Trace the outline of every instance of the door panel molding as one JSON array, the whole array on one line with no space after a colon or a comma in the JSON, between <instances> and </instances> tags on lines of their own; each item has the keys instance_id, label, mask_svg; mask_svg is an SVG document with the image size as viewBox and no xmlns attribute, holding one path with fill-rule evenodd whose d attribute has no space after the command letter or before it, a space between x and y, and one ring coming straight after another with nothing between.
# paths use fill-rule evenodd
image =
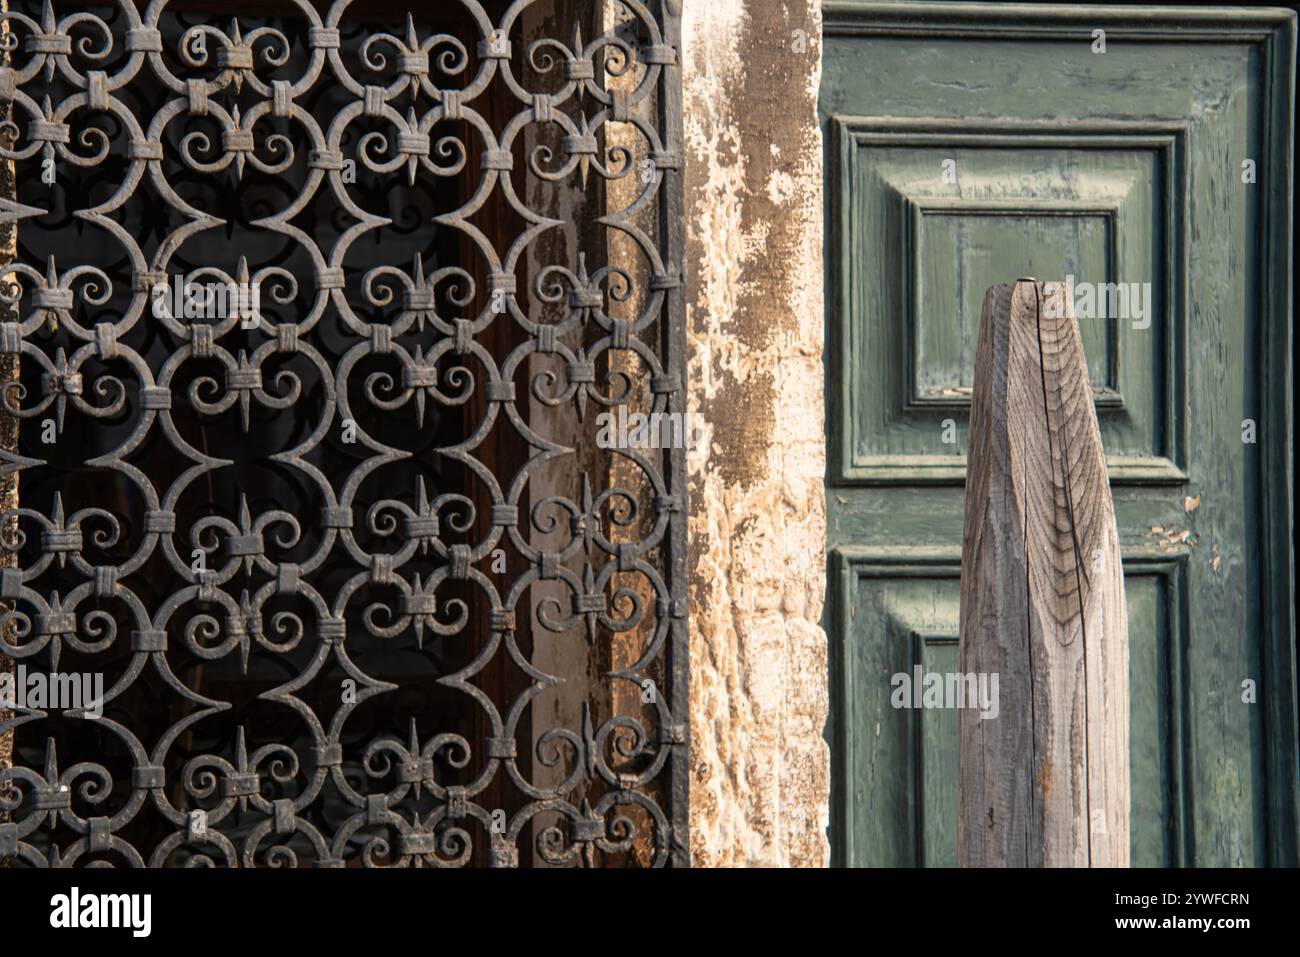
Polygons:
<instances>
[{"instance_id":1,"label":"door panel molding","mask_svg":"<svg viewBox=\"0 0 1300 957\"><path fill-rule=\"evenodd\" d=\"M1125 38L1159 42L1270 42L1293 21L1290 10L1276 7L1190 6L1110 6L1074 4L1035 7L1021 3L880 2L860 2L856 0L823 0L823 35L941 37L1039 40L1090 39L1095 28L1124 32Z\"/></svg>"},{"instance_id":2,"label":"door panel molding","mask_svg":"<svg viewBox=\"0 0 1300 957\"><path fill-rule=\"evenodd\" d=\"M835 865L952 866L956 847L933 846L935 833L955 842L955 836L935 818L937 809L949 809L955 826L956 781L945 781L951 792L938 795L925 770L940 761L935 752L955 748L956 720L949 711L895 710L889 707L890 685L884 680L863 681L863 670L877 671L886 658L890 667L908 670L919 663L930 672L936 645L956 640L961 548L844 546L832 549L830 607L835 624L831 671L832 841ZM1134 762L1134 770L1150 779L1134 786L1134 818L1150 820L1142 846L1135 849L1135 866L1188 866L1195 860L1188 783L1191 734L1183 683L1189 635L1186 601L1188 548L1169 550L1137 546L1121 550L1126 585L1137 601L1156 607L1133 611L1157 624L1155 634L1134 634L1142 643L1131 657L1131 679L1147 694L1136 697L1151 708L1155 734L1132 745L1149 760ZM881 645L853 641L858 590L866 581L884 610L887 640ZM948 608L921 608L904 591L928 582L949 592ZM850 731L865 712L878 730L865 741L855 740ZM951 742L936 741L935 727L951 717ZM880 859L881 846L892 847L895 859ZM901 759L905 764L899 776L889 765ZM854 782L879 782L875 788L857 787Z\"/></svg>"},{"instance_id":3,"label":"door panel molding","mask_svg":"<svg viewBox=\"0 0 1300 957\"><path fill-rule=\"evenodd\" d=\"M828 259L839 265L839 276L855 275L856 254L872 246L860 211L863 152L914 147L1025 150L1151 152L1160 170L1161 195L1149 198L1159 211L1166 242L1146 241L1157 258L1148 265L1160 273L1163 355L1141 356L1132 365L1135 373L1156 361L1164 363L1157 409L1126 411L1122 388L1099 389L1096 398L1104 436L1114 416L1143 419L1153 451L1141 454L1114 452L1107 455L1111 484L1179 485L1186 483L1185 456L1189 415L1187 400L1187 273L1189 176L1186 159L1189 123L1181 119L1071 121L1006 118L997 120L933 117L869 117L837 114L831 117L834 167L828 178L835 214L828 221ZM1125 236L1122 219L1125 195L1113 195L1113 183L1093 197L1056 196L1009 199L971 199L958 195L917 196L879 174L891 199L902 205L905 237L895 289L868 296L866 276L831 288L826 308L836 347L828 350L840 410L852 409L866 375L891 379L891 370L904 370L890 396L894 408L875 410L871 425L881 434L900 418L934 425L951 413L968 414L970 396L927 397L917 387L923 358L917 344L921 313L921 233L926 215L942 210L999 215L1099 215L1110 224L1105 260L1112 275L1118 273ZM967 460L961 453L900 453L893 450L865 450L874 436L861 433L862 416L842 414L831 444L834 481L842 485L963 484ZM903 312L902 339L879 348L854 336L889 335L886 315L894 309L893 295ZM1118 386L1122 334L1113 320L1105 333L1110 342L1109 374ZM869 370L864 352L875 356L880 366Z\"/></svg>"}]
</instances>

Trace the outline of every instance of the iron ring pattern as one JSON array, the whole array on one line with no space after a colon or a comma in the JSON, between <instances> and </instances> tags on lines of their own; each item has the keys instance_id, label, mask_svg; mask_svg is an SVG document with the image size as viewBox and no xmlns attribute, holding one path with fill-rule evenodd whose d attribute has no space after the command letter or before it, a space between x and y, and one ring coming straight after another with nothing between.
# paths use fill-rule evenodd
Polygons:
<instances>
[{"instance_id":1,"label":"iron ring pattern","mask_svg":"<svg viewBox=\"0 0 1300 957\"><path fill-rule=\"evenodd\" d=\"M43 476L56 490L49 510L20 506L5 512L2 653L18 662L129 652L105 683L102 717L73 712L130 755L130 779L91 759L66 766L52 737L41 758L0 771L0 857L17 866L497 866L589 864L642 848L640 864L686 864L686 648L684 451L621 450L643 490L583 482L581 492L520 504L538 469L575 451L531 427L526 406L531 397L590 429L589 407L608 410L619 402L617 382L643 389L657 411L682 410L681 246L664 212L655 231L640 225L681 186L676 7L621 0L622 27L584 41L579 31L517 47L520 18L534 0L514 0L494 23L478 0L457 0L477 36L470 42L416 28L368 36L361 53L372 75L358 77L339 49L349 0L336 0L325 15L303 0L291 28L191 25L172 49L160 25L168 3L119 0L114 15L7 12L0 100L10 108L0 149L23 183L45 167L92 169L125 142L124 177L86 206L63 194L64 210L0 199L0 217L20 229L59 214L110 239L126 268L81 261L14 262L5 267L0 351L18 357L24 378L5 387L3 415L133 421L118 443L81 463L129 485L134 509L124 516L83 504L85 487L44 460L40 445L0 451L3 472ZM168 179L178 169L194 179L301 172L292 197L253 223L311 257L311 276L257 261L211 278L290 289L307 307L294 323L259 319L253 348L235 347L239 316L195 324L152 309L151 294L194 238L224 226ZM438 678L489 731L478 741L453 733L388 735L349 745L349 717L361 703L395 689L348 657L356 630L418 651L428 635L481 640L466 666ZM177 502L232 464L195 446L175 418L182 407L200 418L226 416L251 437L269 415L310 408L313 421L269 457L325 504L318 515L288 504L184 521ZM519 616L534 616L555 643L645 628L640 656L601 677L640 691L652 673L661 683L639 713L616 713L518 738L530 702L563 680L537 665L514 639ZM410 183L478 175L461 206L434 217L478 255L486 290L461 266L376 265L359 278L350 254L387 220L353 200L348 164ZM490 489L490 516L456 494L359 499L366 478L411 454L366 432L363 411L462 407L473 398L484 411L459 442L436 449ZM566 223L528 207L524 178L579 187L592 178L638 184L626 209L601 209L600 228L627 238L642 258L643 289L631 271L610 266L588 273L585 260L547 268L520 289L515 281L531 245ZM234 739L177 763L178 743L231 705L195 689L172 667L175 653L246 671L251 660L283 658L292 646L302 666L258 697L294 716L310 745ZM136 727L112 708L144 674L162 685L183 714L163 729ZM300 691L330 666L354 678L357 698L325 721ZM165 237L150 254L115 213L144 196L169 219ZM296 224L295 215L325 193L351 217L329 247ZM512 429L529 453L515 475L499 476L476 454L492 430ZM473 680L495 658L528 676L514 700L495 700ZM474 217L497 194L523 228L505 243L491 241ZM148 473L134 464L137 451L160 442L184 460L175 476ZM504 780L526 798L503 823L483 794ZM323 469L342 423L357 429L350 468ZM484 570L495 550L507 542L527 567L507 581ZM17 706L0 727L30 740L48 713ZM518 169L516 148L528 131L549 126L562 149L535 148ZM636 131L643 160L602 145L611 123ZM504 355L487 344L494 323L514 323L520 341ZM135 846L126 836L148 816L166 833L151 846ZM305 103L325 86L343 106L323 119ZM557 324L530 319L529 297L564 310ZM555 362L521 394L515 383L540 355ZM515 105L512 116L479 109L491 88ZM568 542L545 552L533 542L568 523ZM133 88L160 97L156 113L137 116ZM636 374L598 374L615 351ZM321 344L327 319L347 337L341 348ZM478 773L451 785L443 772L478 762ZM351 563L347 578L317 578L329 563ZM540 784L524 773L523 754L549 773ZM327 787L345 813L317 814ZM565 333L579 327L597 332L576 350ZM451 530L482 529L478 540L453 544ZM134 346L145 327L165 354ZM118 132L98 132L87 117L112 117ZM392 370L364 378L356 371L380 359ZM56 328L70 347L53 349L41 330ZM636 315L619 317L610 301L638 303ZM272 611L287 596L310 611ZM140 581L163 560L167 581ZM222 372L185 377L190 362ZM546 86L526 87L524 61ZM444 597L453 584L476 602ZM433 345L409 345L429 328ZM360 604L377 587L390 598ZM439 87L438 69L458 82Z\"/></svg>"}]
</instances>

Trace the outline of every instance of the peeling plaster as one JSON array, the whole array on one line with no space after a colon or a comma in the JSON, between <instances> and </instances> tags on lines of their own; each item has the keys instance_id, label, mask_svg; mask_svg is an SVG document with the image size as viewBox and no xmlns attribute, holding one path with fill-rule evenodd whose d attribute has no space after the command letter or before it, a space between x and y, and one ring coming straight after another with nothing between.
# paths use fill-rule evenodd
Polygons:
<instances>
[{"instance_id":1,"label":"peeling plaster","mask_svg":"<svg viewBox=\"0 0 1300 957\"><path fill-rule=\"evenodd\" d=\"M822 151L815 110L820 68L820 8L816 0L765 3L715 0L685 6L683 23L688 285L689 408L712 428L709 444L689 456L691 565L692 859L697 866L825 866L830 756L823 735L827 710L827 639L819 624L825 593L825 443L823 398ZM795 53L791 41L797 29L807 38L804 52Z\"/></svg>"}]
</instances>

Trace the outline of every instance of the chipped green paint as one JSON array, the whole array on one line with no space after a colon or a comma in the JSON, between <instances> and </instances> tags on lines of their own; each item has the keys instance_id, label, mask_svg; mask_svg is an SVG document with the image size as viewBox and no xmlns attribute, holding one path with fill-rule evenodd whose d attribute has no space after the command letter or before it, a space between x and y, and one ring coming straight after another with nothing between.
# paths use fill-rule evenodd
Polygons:
<instances>
[{"instance_id":1,"label":"chipped green paint","mask_svg":"<svg viewBox=\"0 0 1300 957\"><path fill-rule=\"evenodd\" d=\"M1131 642L1132 864L1230 867L1297 864L1295 672L1291 542L1290 228L1296 19L1291 11L1248 7L1181 9L979 4L826 2L820 111L825 144L829 595L826 623L832 646L832 845L837 863L906 865L955 863L955 719L889 707L889 675L918 663L940 668L955 655L968 391L980 302L987 286L1025 276L1151 283L1151 324L1096 321L1083 329L1123 547ZM1241 420L1258 423L1258 445L1241 442ZM1258 683L1258 704L1240 700L1245 679ZM1241 182L1244 159L1256 160L1256 183ZM1096 28L1107 30L1106 53L1091 50ZM957 441L942 441L949 418Z\"/></svg>"}]
</instances>

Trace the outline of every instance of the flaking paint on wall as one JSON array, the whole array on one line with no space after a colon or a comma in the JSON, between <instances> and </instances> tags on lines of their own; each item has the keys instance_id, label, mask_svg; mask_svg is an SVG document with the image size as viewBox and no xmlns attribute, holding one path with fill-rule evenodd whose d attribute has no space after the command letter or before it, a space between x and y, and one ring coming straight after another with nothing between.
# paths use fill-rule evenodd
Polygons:
<instances>
[{"instance_id":1,"label":"flaking paint on wall","mask_svg":"<svg viewBox=\"0 0 1300 957\"><path fill-rule=\"evenodd\" d=\"M709 441L690 456L692 600L691 614L692 860L698 866L825 866L830 757L823 736L827 705L827 641L819 624L825 593L824 420L822 234L822 150L815 116L820 70L820 10L816 0L686 3L683 18L690 409L709 423Z\"/></svg>"}]
</instances>

